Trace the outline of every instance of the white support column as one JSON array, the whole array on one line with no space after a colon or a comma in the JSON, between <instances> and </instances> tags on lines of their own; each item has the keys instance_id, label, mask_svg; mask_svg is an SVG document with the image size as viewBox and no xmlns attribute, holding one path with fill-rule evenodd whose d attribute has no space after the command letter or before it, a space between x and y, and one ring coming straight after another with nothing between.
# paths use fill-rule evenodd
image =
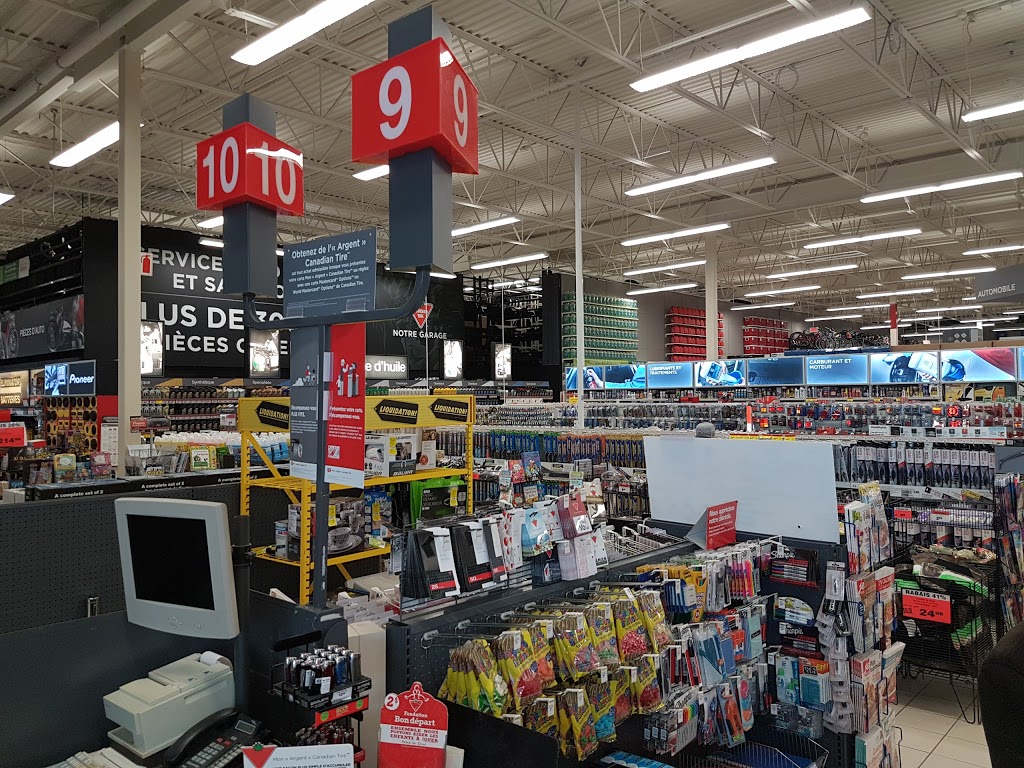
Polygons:
<instances>
[{"instance_id":1,"label":"white support column","mask_svg":"<svg viewBox=\"0 0 1024 768\"><path fill-rule=\"evenodd\" d=\"M704 258L707 260L704 266L705 276L706 351L706 360L716 360L720 358L718 350L718 256L719 238L714 234L707 234L705 238Z\"/></svg>"},{"instance_id":2,"label":"white support column","mask_svg":"<svg viewBox=\"0 0 1024 768\"><path fill-rule=\"evenodd\" d=\"M577 391L578 398L576 427L581 430L584 425L585 408L584 393L585 374L584 297L582 228L582 170L581 147L580 106L579 89L575 91L575 155L574 168L575 172L574 185L575 237L575 304Z\"/></svg>"},{"instance_id":3,"label":"white support column","mask_svg":"<svg viewBox=\"0 0 1024 768\"><path fill-rule=\"evenodd\" d=\"M118 53L119 76L118 80L120 133L118 155L118 366L118 435L119 473L123 475L127 464L128 446L139 441L130 431L130 417L141 415L141 368L140 353L141 283L141 52L123 46Z\"/></svg>"},{"instance_id":4,"label":"white support column","mask_svg":"<svg viewBox=\"0 0 1024 768\"><path fill-rule=\"evenodd\" d=\"M890 304L889 311L890 329L889 333L890 345L892 347L899 345L899 334L898 323L899 319L898 312L898 307L895 301Z\"/></svg>"}]
</instances>

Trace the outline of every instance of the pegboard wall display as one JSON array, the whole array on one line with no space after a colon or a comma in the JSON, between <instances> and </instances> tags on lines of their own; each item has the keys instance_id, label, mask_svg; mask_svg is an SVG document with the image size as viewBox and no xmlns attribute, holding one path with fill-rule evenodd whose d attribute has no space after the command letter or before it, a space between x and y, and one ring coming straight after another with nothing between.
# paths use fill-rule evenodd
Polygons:
<instances>
[{"instance_id":1,"label":"pegboard wall display","mask_svg":"<svg viewBox=\"0 0 1024 768\"><path fill-rule=\"evenodd\" d=\"M5 555L0 561L0 617L0 634L8 633L83 618L88 615L90 598L98 598L94 611L101 614L124 610L124 597L114 513L114 495L76 499L5 505L0 513L0 546ZM177 489L129 495L225 502L229 515L239 514L239 490L237 485ZM167 542L168 553L173 549L173 542Z\"/></svg>"}]
</instances>

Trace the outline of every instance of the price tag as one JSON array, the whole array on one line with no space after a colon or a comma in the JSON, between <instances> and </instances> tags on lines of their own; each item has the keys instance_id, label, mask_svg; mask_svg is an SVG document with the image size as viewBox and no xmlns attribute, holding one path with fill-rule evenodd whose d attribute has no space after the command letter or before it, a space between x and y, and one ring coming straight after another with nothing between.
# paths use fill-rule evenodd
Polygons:
<instances>
[{"instance_id":1,"label":"price tag","mask_svg":"<svg viewBox=\"0 0 1024 768\"><path fill-rule=\"evenodd\" d=\"M912 520L913 516L912 514L912 510L904 508L895 508L894 511L894 518L901 520Z\"/></svg>"},{"instance_id":2,"label":"price tag","mask_svg":"<svg viewBox=\"0 0 1024 768\"><path fill-rule=\"evenodd\" d=\"M24 447L26 444L26 432L24 424L15 422L0 423L0 448L7 448Z\"/></svg>"},{"instance_id":3,"label":"price tag","mask_svg":"<svg viewBox=\"0 0 1024 768\"><path fill-rule=\"evenodd\" d=\"M903 614L905 618L923 621L928 621L945 624L951 624L951 601L949 596L937 593L908 589L902 589Z\"/></svg>"},{"instance_id":4,"label":"price tag","mask_svg":"<svg viewBox=\"0 0 1024 768\"><path fill-rule=\"evenodd\" d=\"M223 428L237 428L237 414L233 413L221 413L219 416L220 426Z\"/></svg>"}]
</instances>

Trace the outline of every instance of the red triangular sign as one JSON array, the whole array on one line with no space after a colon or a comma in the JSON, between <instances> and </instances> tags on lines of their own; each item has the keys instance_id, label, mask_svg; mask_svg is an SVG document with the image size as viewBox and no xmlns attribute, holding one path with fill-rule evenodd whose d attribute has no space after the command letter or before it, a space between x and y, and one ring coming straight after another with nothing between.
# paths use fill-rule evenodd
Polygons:
<instances>
[{"instance_id":1,"label":"red triangular sign","mask_svg":"<svg viewBox=\"0 0 1024 768\"><path fill-rule=\"evenodd\" d=\"M430 303L426 303L413 312L413 317L420 329L423 329L434 306Z\"/></svg>"},{"instance_id":2,"label":"red triangular sign","mask_svg":"<svg viewBox=\"0 0 1024 768\"><path fill-rule=\"evenodd\" d=\"M267 764L276 748L275 746L266 746L258 744L253 746L246 746L241 748L242 753L248 762L255 768L263 768Z\"/></svg>"}]
</instances>

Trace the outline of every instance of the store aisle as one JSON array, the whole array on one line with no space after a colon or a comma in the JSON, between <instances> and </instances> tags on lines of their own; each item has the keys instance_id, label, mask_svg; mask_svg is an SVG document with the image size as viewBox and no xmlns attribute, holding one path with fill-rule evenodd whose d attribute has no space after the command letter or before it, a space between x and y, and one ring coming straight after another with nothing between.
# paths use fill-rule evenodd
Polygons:
<instances>
[{"instance_id":1,"label":"store aisle","mask_svg":"<svg viewBox=\"0 0 1024 768\"><path fill-rule=\"evenodd\" d=\"M921 678L915 680L901 677L898 684L901 699L895 721L903 733L901 749L902 768L962 768L967 767L990 768L991 764L988 753L984 731L981 725L967 722L962 715L961 703L969 716L973 716L971 691L969 687L958 683L956 693L959 697L959 704L953 689L947 681Z\"/></svg>"}]
</instances>

